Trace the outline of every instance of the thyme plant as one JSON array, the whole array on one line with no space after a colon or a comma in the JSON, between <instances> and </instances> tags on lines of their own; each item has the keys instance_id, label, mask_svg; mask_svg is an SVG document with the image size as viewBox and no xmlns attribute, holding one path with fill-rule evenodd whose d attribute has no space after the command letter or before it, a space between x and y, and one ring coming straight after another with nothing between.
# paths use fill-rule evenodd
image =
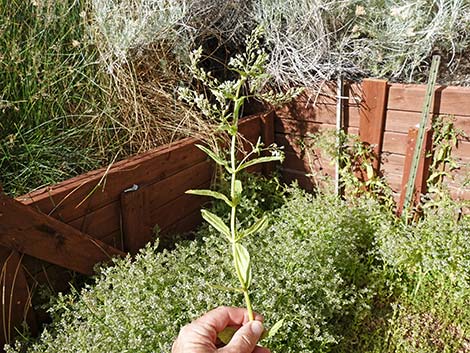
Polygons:
<instances>
[{"instance_id":1,"label":"thyme plant","mask_svg":"<svg viewBox=\"0 0 470 353\"><path fill-rule=\"evenodd\" d=\"M219 232L227 241L233 260L234 269L240 285L229 289L243 294L250 321L254 319L249 290L252 283L251 257L249 251L242 243L244 239L264 229L268 223L267 217L263 216L245 229L241 229L237 224L237 208L243 195L243 186L241 180L237 177L243 170L258 164L283 160L283 153L275 144L265 147L259 138L256 144L251 146L251 151L245 152L243 158L237 159L238 143L238 125L243 105L249 97L257 97L271 102L284 100L287 95L293 95L293 91L283 95L270 93L266 94L260 93L267 79L265 68L268 55L260 48L259 40L262 30L258 26L246 40L246 53L236 55L229 61L228 69L236 75L236 79L221 82L199 66L201 55L201 49L194 52L191 57L191 70L195 78L205 85L213 95L214 101L187 88L181 89L181 97L187 102L194 105L209 119L217 120L219 124L218 131L228 134L230 143L226 153L200 145L196 146L202 150L229 175L230 183L230 191L228 195L212 190L190 190L186 193L197 195L207 196L224 201L230 208L230 215L228 224L215 214L207 210L201 210L204 219Z\"/></svg>"}]
</instances>

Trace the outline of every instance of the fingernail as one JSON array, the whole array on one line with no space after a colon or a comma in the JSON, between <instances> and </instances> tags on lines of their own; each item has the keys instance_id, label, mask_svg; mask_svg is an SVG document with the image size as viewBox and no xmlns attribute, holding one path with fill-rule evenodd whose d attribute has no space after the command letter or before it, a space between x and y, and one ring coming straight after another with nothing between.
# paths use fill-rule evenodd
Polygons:
<instances>
[{"instance_id":1,"label":"fingernail","mask_svg":"<svg viewBox=\"0 0 470 353\"><path fill-rule=\"evenodd\" d=\"M262 323L259 321L255 321L257 320L253 321L252 321L251 325L251 329L254 334L260 337L264 330Z\"/></svg>"}]
</instances>

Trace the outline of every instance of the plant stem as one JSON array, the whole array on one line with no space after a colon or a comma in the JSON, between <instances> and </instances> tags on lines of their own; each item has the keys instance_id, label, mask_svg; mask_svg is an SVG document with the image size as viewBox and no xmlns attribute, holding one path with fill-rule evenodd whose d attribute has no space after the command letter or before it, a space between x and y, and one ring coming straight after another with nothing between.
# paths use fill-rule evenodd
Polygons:
<instances>
[{"instance_id":1,"label":"plant stem","mask_svg":"<svg viewBox=\"0 0 470 353\"><path fill-rule=\"evenodd\" d=\"M252 322L254 318L251 301L249 295L247 285L244 281L238 264L236 260L237 254L237 249L235 245L237 240L236 219L236 209L239 195L237 195L236 189L237 173L236 153L237 133L238 121L240 109L243 103L243 100L239 98L240 90L243 84L244 80L241 80L237 90L233 115L233 132L231 138L230 158L231 160L231 190L230 194L233 205L231 209L230 225L232 249L232 253L234 262L234 266L242 288L243 292L249 319Z\"/></svg>"}]
</instances>

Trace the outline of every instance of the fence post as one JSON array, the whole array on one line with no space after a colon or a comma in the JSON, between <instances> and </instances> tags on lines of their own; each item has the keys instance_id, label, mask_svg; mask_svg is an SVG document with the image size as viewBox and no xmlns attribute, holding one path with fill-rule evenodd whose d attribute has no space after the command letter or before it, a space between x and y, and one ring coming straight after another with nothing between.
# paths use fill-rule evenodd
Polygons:
<instances>
[{"instance_id":1,"label":"fence post","mask_svg":"<svg viewBox=\"0 0 470 353\"><path fill-rule=\"evenodd\" d=\"M122 222L123 242L123 250L130 252L131 254L135 254L146 244L152 240L151 228L145 225L148 219L146 211L147 208L145 202L145 187L134 185L134 186L122 192L120 198Z\"/></svg>"},{"instance_id":2,"label":"fence post","mask_svg":"<svg viewBox=\"0 0 470 353\"><path fill-rule=\"evenodd\" d=\"M433 136L433 129L426 129L423 145L423 149L419 158L419 162L416 177L413 198L411 204L417 205L420 199L420 195L427 192L427 180L429 177L429 168L433 157L429 154L432 152ZM402 182L400 190L400 196L397 207L397 215L400 216L403 210L407 186L410 174L411 167L418 134L418 128L410 128L408 132L406 153L402 178Z\"/></svg>"},{"instance_id":3,"label":"fence post","mask_svg":"<svg viewBox=\"0 0 470 353\"><path fill-rule=\"evenodd\" d=\"M374 146L373 151L375 159L373 162L374 171L378 174L380 170L380 156L382 149L385 126L386 113L388 94L388 86L386 80L370 79L365 79L362 83L362 100L360 106L360 115L359 134L361 141L369 145Z\"/></svg>"}]
</instances>

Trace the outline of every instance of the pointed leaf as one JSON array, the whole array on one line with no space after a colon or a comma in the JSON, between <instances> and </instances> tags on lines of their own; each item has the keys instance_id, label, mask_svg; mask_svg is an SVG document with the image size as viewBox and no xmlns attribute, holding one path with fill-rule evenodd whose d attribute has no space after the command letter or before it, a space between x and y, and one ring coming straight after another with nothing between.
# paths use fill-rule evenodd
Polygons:
<instances>
[{"instance_id":1,"label":"pointed leaf","mask_svg":"<svg viewBox=\"0 0 470 353\"><path fill-rule=\"evenodd\" d=\"M202 189L198 189L194 190L188 190L184 193L189 194L196 195L213 197L213 198L222 200L228 205L232 208L232 204L228 198L228 197L221 193L210 190Z\"/></svg>"},{"instance_id":2,"label":"pointed leaf","mask_svg":"<svg viewBox=\"0 0 470 353\"><path fill-rule=\"evenodd\" d=\"M268 156L264 157L261 157L253 159L241 164L237 169L237 173L238 172L251 166L263 163L271 162L276 161L282 161L284 157L280 156Z\"/></svg>"},{"instance_id":3,"label":"pointed leaf","mask_svg":"<svg viewBox=\"0 0 470 353\"><path fill-rule=\"evenodd\" d=\"M222 234L226 236L229 240L231 239L230 232L230 231L227 225L223 222L221 218L214 214L206 210L202 210L201 212L202 216L205 220Z\"/></svg>"},{"instance_id":4,"label":"pointed leaf","mask_svg":"<svg viewBox=\"0 0 470 353\"><path fill-rule=\"evenodd\" d=\"M279 330L282 326L284 322L284 319L282 319L278 321L268 330L265 329L261 337L260 336L260 340L273 337Z\"/></svg>"},{"instance_id":5,"label":"pointed leaf","mask_svg":"<svg viewBox=\"0 0 470 353\"><path fill-rule=\"evenodd\" d=\"M259 219L245 231L240 235L239 239L246 237L258 232L262 231L268 226L269 222L267 217L263 215L263 217Z\"/></svg>"},{"instance_id":6,"label":"pointed leaf","mask_svg":"<svg viewBox=\"0 0 470 353\"><path fill-rule=\"evenodd\" d=\"M282 326L284 322L284 319L280 319L282 320L277 321L269 330L268 336L269 338L274 336L279 330Z\"/></svg>"},{"instance_id":7,"label":"pointed leaf","mask_svg":"<svg viewBox=\"0 0 470 353\"><path fill-rule=\"evenodd\" d=\"M214 152L208 148L204 146L197 144L196 143L196 147L197 147L203 151L205 153L213 160L218 164L222 166L226 166L227 164L228 163L224 160Z\"/></svg>"},{"instance_id":8,"label":"pointed leaf","mask_svg":"<svg viewBox=\"0 0 470 353\"><path fill-rule=\"evenodd\" d=\"M250 287L252 279L251 268L251 262L250 255L247 249L242 245L236 242L235 247L235 252L234 256L235 266L237 269L239 278L243 285L245 290Z\"/></svg>"}]
</instances>

